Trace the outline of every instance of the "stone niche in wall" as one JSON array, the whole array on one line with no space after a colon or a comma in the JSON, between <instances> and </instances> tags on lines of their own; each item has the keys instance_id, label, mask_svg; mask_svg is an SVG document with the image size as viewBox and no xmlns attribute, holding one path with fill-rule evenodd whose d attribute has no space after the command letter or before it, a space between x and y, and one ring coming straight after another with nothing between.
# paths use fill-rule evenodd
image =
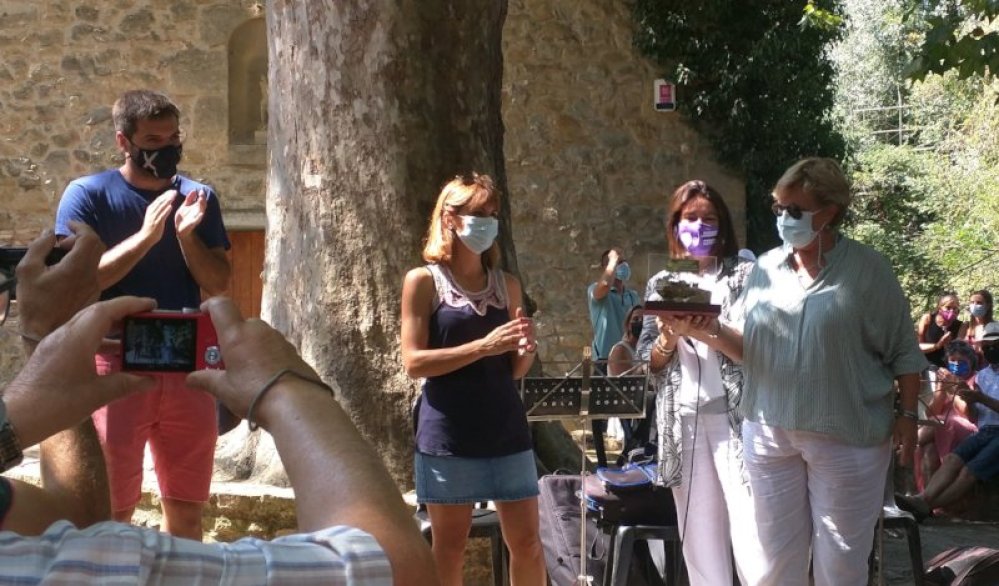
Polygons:
<instances>
[{"instance_id":1,"label":"stone niche in wall","mask_svg":"<svg viewBox=\"0 0 999 586\"><path fill-rule=\"evenodd\" d=\"M268 110L268 54L265 19L255 17L238 26L230 37L228 45L228 93L229 123L228 136L232 163L264 167L266 160Z\"/></svg>"}]
</instances>

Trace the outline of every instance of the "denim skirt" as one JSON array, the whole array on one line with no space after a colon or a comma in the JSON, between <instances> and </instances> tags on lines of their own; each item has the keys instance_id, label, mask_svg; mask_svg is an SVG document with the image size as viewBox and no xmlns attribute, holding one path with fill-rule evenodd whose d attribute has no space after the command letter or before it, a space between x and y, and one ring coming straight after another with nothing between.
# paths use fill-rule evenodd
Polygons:
<instances>
[{"instance_id":1,"label":"denim skirt","mask_svg":"<svg viewBox=\"0 0 999 586\"><path fill-rule=\"evenodd\" d=\"M415 452L415 478L417 501L422 504L467 504L482 501L512 501L535 497L539 494L537 473L533 449L506 456L489 458L469 458L450 456L436 456Z\"/></svg>"}]
</instances>

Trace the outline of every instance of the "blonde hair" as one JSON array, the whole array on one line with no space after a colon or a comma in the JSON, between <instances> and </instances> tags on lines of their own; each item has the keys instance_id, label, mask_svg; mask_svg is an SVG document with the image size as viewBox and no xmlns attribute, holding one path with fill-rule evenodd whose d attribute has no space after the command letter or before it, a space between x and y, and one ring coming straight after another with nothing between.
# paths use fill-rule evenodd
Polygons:
<instances>
[{"instance_id":1,"label":"blonde hair","mask_svg":"<svg viewBox=\"0 0 999 586\"><path fill-rule=\"evenodd\" d=\"M839 224L844 217L852 199L849 182L837 162L830 158L810 157L799 161L786 170L775 186L774 192L783 193L793 190L800 190L815 197L818 203L825 205L835 205L838 209L837 214L829 225L834 226Z\"/></svg>"},{"instance_id":2,"label":"blonde hair","mask_svg":"<svg viewBox=\"0 0 999 586\"><path fill-rule=\"evenodd\" d=\"M447 264L451 261L454 239L454 232L445 228L443 218L446 211L458 214L462 212L476 212L493 203L498 210L500 206L500 197L489 176L473 172L457 176L444 185L432 213L422 255L425 262ZM483 265L488 269L498 265L500 258L500 248L497 240L482 256Z\"/></svg>"}]
</instances>

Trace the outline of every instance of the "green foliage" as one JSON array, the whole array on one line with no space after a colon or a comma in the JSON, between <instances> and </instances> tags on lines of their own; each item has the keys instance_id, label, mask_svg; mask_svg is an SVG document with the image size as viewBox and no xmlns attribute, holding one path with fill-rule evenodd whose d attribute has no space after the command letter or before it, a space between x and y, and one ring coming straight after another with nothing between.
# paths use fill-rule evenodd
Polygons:
<instances>
[{"instance_id":1,"label":"green foliage","mask_svg":"<svg viewBox=\"0 0 999 586\"><path fill-rule=\"evenodd\" d=\"M855 199L847 233L881 250L892 262L917 316L931 307L941 291L955 290L964 298L974 289L999 287L999 111L995 104L995 84L986 77L962 78L958 70L932 76L919 83L905 84L905 64L919 49L926 26L906 14L906 6L913 0L844 0L847 23L844 40L832 50L840 78L836 110L853 153L848 165L854 185ZM891 113L903 126L903 133L877 134L881 127L857 111L900 105L904 105L900 119L896 110ZM852 86L865 78L871 82L855 91Z\"/></svg>"},{"instance_id":2,"label":"green foliage","mask_svg":"<svg viewBox=\"0 0 999 586\"><path fill-rule=\"evenodd\" d=\"M955 70L961 79L999 72L999 33L993 27L999 14L999 3L994 0L932 0L913 7L910 13L910 19L926 21L927 29L922 44L906 70L912 80L924 80L928 74L942 74Z\"/></svg>"},{"instance_id":3,"label":"green foliage","mask_svg":"<svg viewBox=\"0 0 999 586\"><path fill-rule=\"evenodd\" d=\"M711 142L721 162L744 175L747 189L748 246L758 252L777 244L773 218L769 210L771 187L790 164L804 156L819 155L842 159L846 145L831 120L833 68L824 48L839 35L837 3L831 0L814 0L803 10L801 4L784 0L747 0L736 2L725 0L636 0L633 8L637 26L634 44L646 55L656 61L677 85L678 107Z\"/></svg>"},{"instance_id":4,"label":"green foliage","mask_svg":"<svg viewBox=\"0 0 999 586\"><path fill-rule=\"evenodd\" d=\"M923 307L927 301L932 301L948 283L939 261L922 244L925 229L937 219L937 211L932 204L934 171L938 162L935 155L927 151L920 152L908 146L878 145L858 152L852 166L854 197L845 230L851 236L874 247L886 255L896 271L913 307Z\"/></svg>"}]
</instances>

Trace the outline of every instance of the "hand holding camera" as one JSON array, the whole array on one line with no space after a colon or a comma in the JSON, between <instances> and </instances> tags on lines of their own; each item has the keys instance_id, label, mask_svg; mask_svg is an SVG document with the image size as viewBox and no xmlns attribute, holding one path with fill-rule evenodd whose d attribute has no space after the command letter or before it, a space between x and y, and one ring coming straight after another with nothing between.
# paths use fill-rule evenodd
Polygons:
<instances>
[{"instance_id":1,"label":"hand holding camera","mask_svg":"<svg viewBox=\"0 0 999 586\"><path fill-rule=\"evenodd\" d=\"M115 299L94 304L78 313L65 324L44 338L16 378L5 388L4 399L9 412L18 413L17 429L23 446L31 445L59 431L77 425L99 407L132 392L148 389L154 383L151 379L126 373L115 373L104 376L97 376L94 356L108 332L127 315L151 310L155 305L154 299L133 297L120 297ZM56 405L57 409L39 409L38 405Z\"/></svg>"},{"instance_id":2,"label":"hand holding camera","mask_svg":"<svg viewBox=\"0 0 999 586\"><path fill-rule=\"evenodd\" d=\"M247 413L251 402L262 387L278 372L289 369L304 377L318 380L319 376L298 354L293 345L285 339L283 335L259 319L244 319L231 299L216 296L201 305L219 332L219 340L226 356L226 370L199 370L188 375L187 381L189 385L209 392L217 397L234 413L242 416ZM272 393L256 407L256 418L266 429L268 422L270 398L278 394ZM289 377L289 381L302 382L297 378ZM315 393L315 389L310 387L310 393Z\"/></svg>"}]
</instances>

